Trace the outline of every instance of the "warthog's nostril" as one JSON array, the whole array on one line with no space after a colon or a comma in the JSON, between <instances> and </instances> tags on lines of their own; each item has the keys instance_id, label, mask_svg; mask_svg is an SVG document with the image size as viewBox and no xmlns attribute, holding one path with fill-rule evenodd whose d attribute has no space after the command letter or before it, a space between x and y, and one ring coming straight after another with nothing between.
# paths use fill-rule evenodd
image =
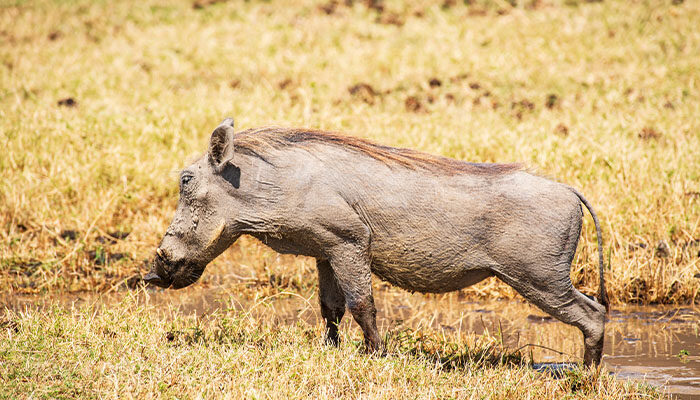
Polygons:
<instances>
[{"instance_id":1,"label":"warthog's nostril","mask_svg":"<svg viewBox=\"0 0 700 400\"><path fill-rule=\"evenodd\" d=\"M163 279L155 273L154 272L150 272L150 273L143 277L143 279L146 283L161 287L168 287L171 283Z\"/></svg>"}]
</instances>

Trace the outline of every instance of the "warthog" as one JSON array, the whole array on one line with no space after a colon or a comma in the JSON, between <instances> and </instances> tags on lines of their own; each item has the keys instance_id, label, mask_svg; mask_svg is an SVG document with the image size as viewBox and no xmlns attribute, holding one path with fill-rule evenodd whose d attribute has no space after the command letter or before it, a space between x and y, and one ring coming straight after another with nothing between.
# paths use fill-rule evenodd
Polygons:
<instances>
[{"instance_id":1,"label":"warthog","mask_svg":"<svg viewBox=\"0 0 700 400\"><path fill-rule=\"evenodd\" d=\"M338 344L338 327L347 307L362 329L368 352L384 352L384 345L376 326L376 311L372 294L371 274L411 292L438 293L460 290L494 275L511 286L522 296L557 319L580 328L585 338L584 364L599 364L602 355L607 298L604 287L601 231L596 215L584 197L571 187L525 172L518 164L489 164L469 163L410 150L383 146L361 139L328 132L303 129L266 128L247 130L234 134L233 119L226 119L212 132L207 153L180 173L180 197L175 215L156 252L153 270L143 279L160 287L182 288L196 282L208 264L244 234L250 234L280 253L311 256L317 259L321 313L327 324L326 341ZM579 240L583 215L581 202L587 207L593 218L598 236L600 277L599 304L573 287L569 271Z\"/></svg>"}]
</instances>

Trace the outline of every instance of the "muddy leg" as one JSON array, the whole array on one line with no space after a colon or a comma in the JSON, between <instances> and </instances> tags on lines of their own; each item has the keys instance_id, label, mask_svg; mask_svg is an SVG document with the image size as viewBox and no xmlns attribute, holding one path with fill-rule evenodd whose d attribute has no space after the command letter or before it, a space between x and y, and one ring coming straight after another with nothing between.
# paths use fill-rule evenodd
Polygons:
<instances>
[{"instance_id":1,"label":"muddy leg","mask_svg":"<svg viewBox=\"0 0 700 400\"><path fill-rule=\"evenodd\" d=\"M325 340L327 344L338 346L339 342L338 327L345 312L346 305L345 298L341 289L338 284L329 262L325 261L317 260L317 265L319 280L319 294L321 310L321 314L326 322L326 335Z\"/></svg>"},{"instance_id":2,"label":"muddy leg","mask_svg":"<svg viewBox=\"0 0 700 400\"><path fill-rule=\"evenodd\" d=\"M370 264L368 258L364 256L362 252L355 249L349 249L345 252L338 253L331 258L331 265L339 285L343 292L347 305L355 320L363 331L366 350L371 353L385 354L385 346L376 327L376 310L372 294Z\"/></svg>"},{"instance_id":3,"label":"muddy leg","mask_svg":"<svg viewBox=\"0 0 700 400\"><path fill-rule=\"evenodd\" d=\"M584 354L584 366L598 365L601 361L604 341L605 307L584 295L574 288L570 281L567 268L566 275L537 279L518 279L500 273L496 274L499 278L511 286L530 302L562 322L578 327L583 332L585 349Z\"/></svg>"},{"instance_id":4,"label":"muddy leg","mask_svg":"<svg viewBox=\"0 0 700 400\"><path fill-rule=\"evenodd\" d=\"M368 353L384 355L386 353L385 346L376 326L376 310L372 296L371 295L358 302L354 302L352 306L348 306L354 318L363 331L365 345L365 349Z\"/></svg>"}]
</instances>

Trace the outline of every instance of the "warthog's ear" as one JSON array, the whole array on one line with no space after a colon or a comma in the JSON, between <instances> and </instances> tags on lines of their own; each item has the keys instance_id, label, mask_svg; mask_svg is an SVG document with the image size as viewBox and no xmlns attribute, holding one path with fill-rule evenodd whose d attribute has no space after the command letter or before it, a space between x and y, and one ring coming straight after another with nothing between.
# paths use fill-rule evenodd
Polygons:
<instances>
[{"instance_id":1,"label":"warthog's ear","mask_svg":"<svg viewBox=\"0 0 700 400\"><path fill-rule=\"evenodd\" d=\"M212 133L210 140L208 152L209 159L215 169L219 172L231 161L234 155L234 122L232 118L226 118Z\"/></svg>"}]
</instances>

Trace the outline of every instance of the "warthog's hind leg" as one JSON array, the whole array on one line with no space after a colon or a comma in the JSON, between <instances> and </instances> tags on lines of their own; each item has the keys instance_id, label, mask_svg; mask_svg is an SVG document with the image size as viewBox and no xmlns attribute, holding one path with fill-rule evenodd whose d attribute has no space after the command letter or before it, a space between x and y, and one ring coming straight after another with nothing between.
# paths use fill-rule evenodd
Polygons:
<instances>
[{"instance_id":1,"label":"warthog's hind leg","mask_svg":"<svg viewBox=\"0 0 700 400\"><path fill-rule=\"evenodd\" d=\"M338 328L343 316L345 312L346 304L344 294L337 281L329 262L322 260L317 260L317 265L319 280L319 296L320 300L321 314L326 322L326 335L325 339L327 344L331 344L337 346L339 342Z\"/></svg>"},{"instance_id":2,"label":"warthog's hind leg","mask_svg":"<svg viewBox=\"0 0 700 400\"><path fill-rule=\"evenodd\" d=\"M495 273L499 278L508 284L529 301L547 313L565 323L578 327L583 332L585 349L584 354L584 365L590 366L600 364L603 350L605 317L606 311L604 306L584 295L572 286L568 269L561 268L553 270L562 272L555 276L544 276L516 277L505 275L501 273ZM538 269L538 271L552 271L552 269Z\"/></svg>"}]
</instances>

